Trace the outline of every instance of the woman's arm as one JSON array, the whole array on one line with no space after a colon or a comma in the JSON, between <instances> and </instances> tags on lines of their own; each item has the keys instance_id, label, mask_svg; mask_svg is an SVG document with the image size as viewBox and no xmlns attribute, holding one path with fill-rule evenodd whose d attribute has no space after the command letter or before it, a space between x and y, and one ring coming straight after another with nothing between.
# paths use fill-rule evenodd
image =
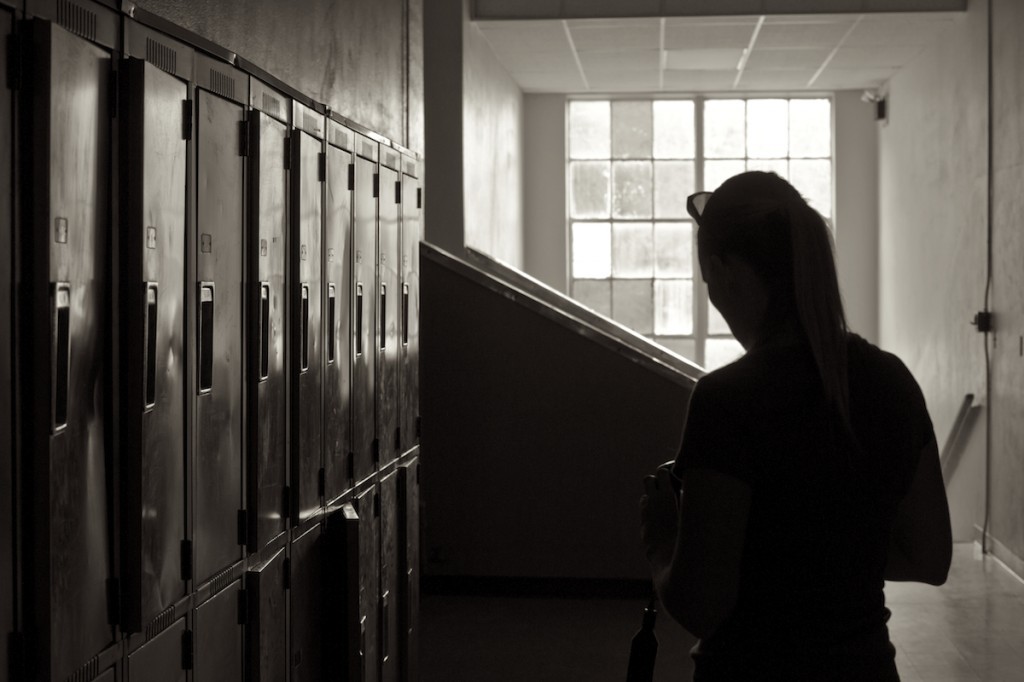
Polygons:
<instances>
[{"instance_id":1,"label":"woman's arm","mask_svg":"<svg viewBox=\"0 0 1024 682\"><path fill-rule=\"evenodd\" d=\"M936 441L932 438L930 444L923 449L907 495L898 505L890 542L885 579L892 581L916 581L940 586L946 581L952 556L952 540L949 510Z\"/></svg>"}]
</instances>

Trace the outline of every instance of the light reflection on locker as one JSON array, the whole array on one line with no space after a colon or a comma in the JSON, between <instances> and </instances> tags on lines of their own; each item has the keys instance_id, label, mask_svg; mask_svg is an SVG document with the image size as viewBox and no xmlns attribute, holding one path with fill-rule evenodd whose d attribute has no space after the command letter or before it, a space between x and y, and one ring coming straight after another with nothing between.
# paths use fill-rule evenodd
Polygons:
<instances>
[{"instance_id":1,"label":"light reflection on locker","mask_svg":"<svg viewBox=\"0 0 1024 682\"><path fill-rule=\"evenodd\" d=\"M358 134L355 139L356 152L354 177L353 262L354 301L352 307L354 313L352 395L352 418L355 479L360 482L373 473L377 465L375 433L375 387L377 356L375 349L376 301L377 192L377 164L378 144Z\"/></svg>"},{"instance_id":2,"label":"light reflection on locker","mask_svg":"<svg viewBox=\"0 0 1024 682\"><path fill-rule=\"evenodd\" d=\"M376 347L378 351L376 372L375 401L376 436L378 440L379 464L383 468L399 455L399 377L400 365L399 312L402 296L400 284L401 248L399 229L399 216L401 192L399 153L389 148L380 147L381 162L379 166L377 287L380 294L377 302Z\"/></svg>"}]
</instances>

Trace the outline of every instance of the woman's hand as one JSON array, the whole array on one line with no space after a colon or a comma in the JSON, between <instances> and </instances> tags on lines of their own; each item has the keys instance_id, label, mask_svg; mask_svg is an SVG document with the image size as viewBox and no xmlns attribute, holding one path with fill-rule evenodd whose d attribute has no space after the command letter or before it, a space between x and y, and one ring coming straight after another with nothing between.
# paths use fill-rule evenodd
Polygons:
<instances>
[{"instance_id":1,"label":"woman's hand","mask_svg":"<svg viewBox=\"0 0 1024 682\"><path fill-rule=\"evenodd\" d=\"M663 466L658 469L655 475L645 477L644 481L645 493L640 500L642 536L648 560L655 568L664 567L671 563L677 539L679 515L677 489L669 468Z\"/></svg>"}]
</instances>

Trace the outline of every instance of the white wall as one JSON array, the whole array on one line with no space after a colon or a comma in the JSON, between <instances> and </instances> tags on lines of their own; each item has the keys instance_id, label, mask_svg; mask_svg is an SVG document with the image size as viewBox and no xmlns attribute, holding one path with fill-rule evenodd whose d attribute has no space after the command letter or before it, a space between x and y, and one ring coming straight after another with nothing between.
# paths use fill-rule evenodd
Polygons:
<instances>
[{"instance_id":1,"label":"white wall","mask_svg":"<svg viewBox=\"0 0 1024 682\"><path fill-rule=\"evenodd\" d=\"M567 293L568 279L568 248L566 196L566 96L557 94L529 94L524 97L524 163L525 271L561 292Z\"/></svg>"}]
</instances>

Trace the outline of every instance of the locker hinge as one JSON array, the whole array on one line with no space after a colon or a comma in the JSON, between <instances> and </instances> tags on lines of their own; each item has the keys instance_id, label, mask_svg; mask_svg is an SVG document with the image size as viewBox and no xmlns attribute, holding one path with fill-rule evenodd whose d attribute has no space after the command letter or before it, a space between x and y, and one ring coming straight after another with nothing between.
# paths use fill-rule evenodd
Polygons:
<instances>
[{"instance_id":1,"label":"locker hinge","mask_svg":"<svg viewBox=\"0 0 1024 682\"><path fill-rule=\"evenodd\" d=\"M355 461L354 453L349 452L347 456L347 477L349 481L353 481L355 477Z\"/></svg>"},{"instance_id":2,"label":"locker hinge","mask_svg":"<svg viewBox=\"0 0 1024 682\"><path fill-rule=\"evenodd\" d=\"M193 632L190 630L185 630L182 634L182 654L181 665L183 670L192 670L194 658L194 645Z\"/></svg>"},{"instance_id":3,"label":"locker hinge","mask_svg":"<svg viewBox=\"0 0 1024 682\"><path fill-rule=\"evenodd\" d=\"M375 518L379 518L381 513L381 504L380 495L376 491L373 495L373 512Z\"/></svg>"},{"instance_id":4,"label":"locker hinge","mask_svg":"<svg viewBox=\"0 0 1024 682\"><path fill-rule=\"evenodd\" d=\"M108 620L108 624L117 626L120 622L120 591L119 580L116 578L107 578L106 583Z\"/></svg>"},{"instance_id":5,"label":"locker hinge","mask_svg":"<svg viewBox=\"0 0 1024 682\"><path fill-rule=\"evenodd\" d=\"M193 549L192 542L186 539L181 541L181 580L187 581L192 579L192 569L193 559L192 555Z\"/></svg>"},{"instance_id":6,"label":"locker hinge","mask_svg":"<svg viewBox=\"0 0 1024 682\"><path fill-rule=\"evenodd\" d=\"M246 509L240 509L237 513L237 544L245 546L248 542L248 514Z\"/></svg>"},{"instance_id":7,"label":"locker hinge","mask_svg":"<svg viewBox=\"0 0 1024 682\"><path fill-rule=\"evenodd\" d=\"M8 36L6 45L7 67L6 79L8 88L12 90L20 90L22 83L21 44L18 34L13 33Z\"/></svg>"},{"instance_id":8,"label":"locker hinge","mask_svg":"<svg viewBox=\"0 0 1024 682\"><path fill-rule=\"evenodd\" d=\"M291 589L291 561L290 557L286 557L283 561L283 573L284 587L287 591Z\"/></svg>"},{"instance_id":9,"label":"locker hinge","mask_svg":"<svg viewBox=\"0 0 1024 682\"><path fill-rule=\"evenodd\" d=\"M183 121L182 132L184 140L192 140L193 122L193 102L189 98L182 101Z\"/></svg>"},{"instance_id":10,"label":"locker hinge","mask_svg":"<svg viewBox=\"0 0 1024 682\"><path fill-rule=\"evenodd\" d=\"M421 438L422 424L422 420L420 416L417 416L415 423L415 433L417 438Z\"/></svg>"},{"instance_id":11,"label":"locker hinge","mask_svg":"<svg viewBox=\"0 0 1024 682\"><path fill-rule=\"evenodd\" d=\"M423 198L423 193L422 188L417 187L417 193L416 208L422 208Z\"/></svg>"},{"instance_id":12,"label":"locker hinge","mask_svg":"<svg viewBox=\"0 0 1024 682\"><path fill-rule=\"evenodd\" d=\"M380 192L380 173L375 173L373 177L373 198L379 198Z\"/></svg>"},{"instance_id":13,"label":"locker hinge","mask_svg":"<svg viewBox=\"0 0 1024 682\"><path fill-rule=\"evenodd\" d=\"M326 153L320 152L318 155L318 178L320 182L326 181L326 177L327 159Z\"/></svg>"},{"instance_id":14,"label":"locker hinge","mask_svg":"<svg viewBox=\"0 0 1024 682\"><path fill-rule=\"evenodd\" d=\"M239 155L243 157L249 157L249 133L250 129L248 121L243 120L239 122Z\"/></svg>"},{"instance_id":15,"label":"locker hinge","mask_svg":"<svg viewBox=\"0 0 1024 682\"><path fill-rule=\"evenodd\" d=\"M237 617L237 625L243 625L247 624L248 618L248 607L247 594L245 589L238 590Z\"/></svg>"},{"instance_id":16,"label":"locker hinge","mask_svg":"<svg viewBox=\"0 0 1024 682\"><path fill-rule=\"evenodd\" d=\"M375 438L372 443L372 452L373 460L375 464L379 464L380 460L380 444L379 439Z\"/></svg>"},{"instance_id":17,"label":"locker hinge","mask_svg":"<svg viewBox=\"0 0 1024 682\"><path fill-rule=\"evenodd\" d=\"M399 205L402 201L402 185L401 181L395 181L395 203Z\"/></svg>"},{"instance_id":18,"label":"locker hinge","mask_svg":"<svg viewBox=\"0 0 1024 682\"><path fill-rule=\"evenodd\" d=\"M326 482L325 467L320 467L318 474L318 495L323 498L326 494Z\"/></svg>"},{"instance_id":19,"label":"locker hinge","mask_svg":"<svg viewBox=\"0 0 1024 682\"><path fill-rule=\"evenodd\" d=\"M349 191L353 191L355 188L355 163L350 163L348 167L348 187Z\"/></svg>"},{"instance_id":20,"label":"locker hinge","mask_svg":"<svg viewBox=\"0 0 1024 682\"><path fill-rule=\"evenodd\" d=\"M283 516L286 519L291 517L291 491L289 486L284 486L282 489L282 494Z\"/></svg>"}]
</instances>

